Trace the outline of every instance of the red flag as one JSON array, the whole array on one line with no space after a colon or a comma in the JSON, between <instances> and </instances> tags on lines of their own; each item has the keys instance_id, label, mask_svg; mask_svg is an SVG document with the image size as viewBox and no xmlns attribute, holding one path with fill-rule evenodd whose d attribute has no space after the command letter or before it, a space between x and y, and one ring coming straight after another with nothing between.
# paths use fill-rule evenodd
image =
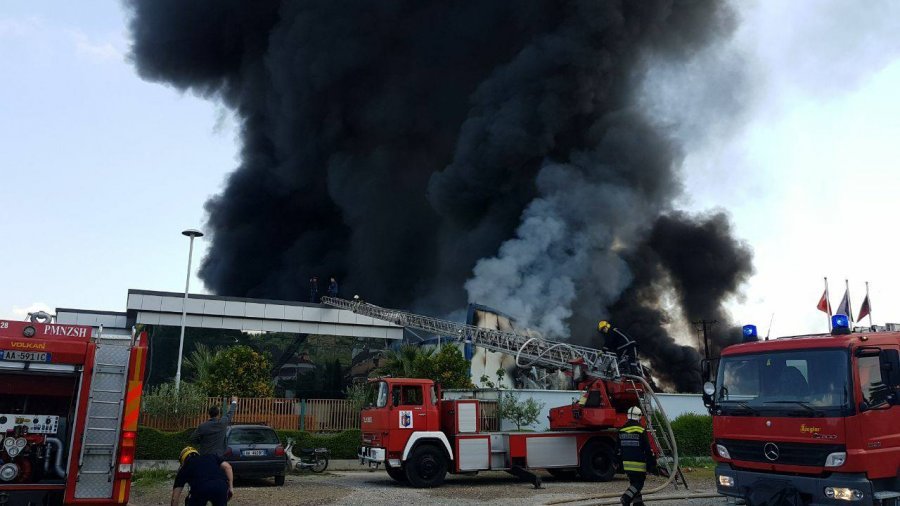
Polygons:
<instances>
[{"instance_id":1,"label":"red flag","mask_svg":"<svg viewBox=\"0 0 900 506\"><path fill-rule=\"evenodd\" d=\"M869 298L868 294L867 294L861 306L859 316L856 321L860 321L866 316L870 313L870 307Z\"/></svg>"},{"instance_id":2,"label":"red flag","mask_svg":"<svg viewBox=\"0 0 900 506\"><path fill-rule=\"evenodd\" d=\"M817 305L817 309L821 311L826 312L830 317L832 313L830 304L827 298L827 289L821 297Z\"/></svg>"}]
</instances>

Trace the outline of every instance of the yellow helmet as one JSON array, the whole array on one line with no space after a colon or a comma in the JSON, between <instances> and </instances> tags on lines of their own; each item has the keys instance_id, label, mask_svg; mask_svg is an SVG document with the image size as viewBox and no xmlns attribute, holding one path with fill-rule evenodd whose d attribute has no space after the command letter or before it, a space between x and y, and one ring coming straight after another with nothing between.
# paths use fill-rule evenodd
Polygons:
<instances>
[{"instance_id":1,"label":"yellow helmet","mask_svg":"<svg viewBox=\"0 0 900 506\"><path fill-rule=\"evenodd\" d=\"M183 449L180 454L179 461L182 466L188 458L194 455L199 455L199 453L194 447L188 446Z\"/></svg>"},{"instance_id":2,"label":"yellow helmet","mask_svg":"<svg viewBox=\"0 0 900 506\"><path fill-rule=\"evenodd\" d=\"M607 333L611 327L611 324L607 321L603 320L605 321L599 321L598 326L598 330L603 333Z\"/></svg>"}]
</instances>

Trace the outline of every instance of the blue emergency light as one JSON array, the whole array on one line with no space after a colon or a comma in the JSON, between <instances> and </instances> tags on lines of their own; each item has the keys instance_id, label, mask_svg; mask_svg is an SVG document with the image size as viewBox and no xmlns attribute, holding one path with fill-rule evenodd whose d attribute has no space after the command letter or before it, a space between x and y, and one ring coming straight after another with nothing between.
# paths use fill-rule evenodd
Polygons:
<instances>
[{"instance_id":1,"label":"blue emergency light","mask_svg":"<svg viewBox=\"0 0 900 506\"><path fill-rule=\"evenodd\" d=\"M758 337L757 328L755 325L749 325L749 324L742 327L743 338L742 342L746 343L749 342L754 342L758 341Z\"/></svg>"},{"instance_id":2,"label":"blue emergency light","mask_svg":"<svg viewBox=\"0 0 900 506\"><path fill-rule=\"evenodd\" d=\"M832 325L832 330L843 329L849 329L850 325L849 320L847 316L842 314L834 314L831 319Z\"/></svg>"}]
</instances>

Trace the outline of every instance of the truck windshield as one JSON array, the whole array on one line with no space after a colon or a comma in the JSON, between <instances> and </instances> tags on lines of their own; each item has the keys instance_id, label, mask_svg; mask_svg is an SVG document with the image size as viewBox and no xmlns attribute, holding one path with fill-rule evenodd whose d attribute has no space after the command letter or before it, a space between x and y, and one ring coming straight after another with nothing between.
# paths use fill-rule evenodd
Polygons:
<instances>
[{"instance_id":1,"label":"truck windshield","mask_svg":"<svg viewBox=\"0 0 900 506\"><path fill-rule=\"evenodd\" d=\"M370 383L366 398L366 406L374 406L378 408L384 408L387 404L389 390L387 383L382 381Z\"/></svg>"},{"instance_id":2,"label":"truck windshield","mask_svg":"<svg viewBox=\"0 0 900 506\"><path fill-rule=\"evenodd\" d=\"M799 350L738 355L722 357L718 370L715 397L716 406L726 415L758 415L810 417L823 416L839 416L849 409L850 396L849 367L849 357L846 350Z\"/></svg>"}]
</instances>

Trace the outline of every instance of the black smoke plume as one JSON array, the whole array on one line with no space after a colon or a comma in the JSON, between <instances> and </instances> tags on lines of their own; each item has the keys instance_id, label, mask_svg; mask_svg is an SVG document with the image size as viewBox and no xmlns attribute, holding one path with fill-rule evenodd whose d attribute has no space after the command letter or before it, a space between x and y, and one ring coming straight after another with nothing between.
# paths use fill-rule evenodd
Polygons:
<instances>
[{"instance_id":1,"label":"black smoke plume","mask_svg":"<svg viewBox=\"0 0 900 506\"><path fill-rule=\"evenodd\" d=\"M696 368L696 350L678 345L662 329L668 317L659 307L659 297L667 288L677 291L686 317L724 318L720 304L750 272L749 253L730 237L725 217L693 218L672 213L672 202L682 191L677 171L682 157L679 147L635 106L633 95L653 59L680 60L729 33L732 16L720 2L704 0L603 1L345 1L131 0L134 59L141 76L225 102L241 121L242 159L221 193L206 203L212 245L199 273L210 290L226 295L305 299L310 275L339 277L347 294L359 293L375 303L445 314L463 306L467 299L491 305L554 337L591 336L597 319L610 314L635 326L633 332L662 379L685 390L698 386L677 377ZM699 244L721 247L715 254L735 257L734 267L693 265L711 256L684 257L677 251L683 231Z\"/></svg>"}]
</instances>

